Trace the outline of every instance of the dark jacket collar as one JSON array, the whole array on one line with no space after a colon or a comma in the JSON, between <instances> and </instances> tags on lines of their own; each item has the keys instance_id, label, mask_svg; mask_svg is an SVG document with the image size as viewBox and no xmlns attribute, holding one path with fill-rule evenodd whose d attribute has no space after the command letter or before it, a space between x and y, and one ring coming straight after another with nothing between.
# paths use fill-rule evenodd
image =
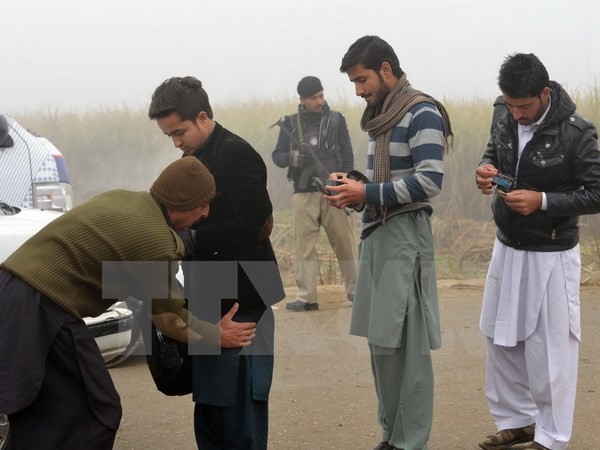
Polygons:
<instances>
[{"instance_id":1,"label":"dark jacket collar","mask_svg":"<svg viewBox=\"0 0 600 450\"><path fill-rule=\"evenodd\" d=\"M195 156L204 161L208 161L214 157L222 135L225 128L215 121L215 125L213 130L209 137L199 148L195 150L194 155Z\"/></svg>"},{"instance_id":2,"label":"dark jacket collar","mask_svg":"<svg viewBox=\"0 0 600 450\"><path fill-rule=\"evenodd\" d=\"M549 112L544 122L540 126L553 126L558 124L573 114L576 110L576 106L568 94L559 83L551 80L551 98L552 100Z\"/></svg>"}]
</instances>

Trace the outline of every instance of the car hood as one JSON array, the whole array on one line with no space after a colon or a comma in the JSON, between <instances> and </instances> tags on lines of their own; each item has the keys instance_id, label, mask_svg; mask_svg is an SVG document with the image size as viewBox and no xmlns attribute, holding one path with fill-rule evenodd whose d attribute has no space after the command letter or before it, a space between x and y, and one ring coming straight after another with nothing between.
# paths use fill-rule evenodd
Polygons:
<instances>
[{"instance_id":1,"label":"car hood","mask_svg":"<svg viewBox=\"0 0 600 450\"><path fill-rule=\"evenodd\" d=\"M21 209L21 211L13 215L4 215L0 214L0 262L4 260L23 243L38 231L53 220L60 216L63 213L55 211L47 211L35 209Z\"/></svg>"}]
</instances>

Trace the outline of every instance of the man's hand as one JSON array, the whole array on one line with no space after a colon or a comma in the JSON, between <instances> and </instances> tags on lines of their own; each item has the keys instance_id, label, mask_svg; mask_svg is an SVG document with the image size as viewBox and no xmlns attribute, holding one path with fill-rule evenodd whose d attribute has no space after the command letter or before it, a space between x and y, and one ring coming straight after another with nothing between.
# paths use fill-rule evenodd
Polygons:
<instances>
[{"instance_id":1,"label":"man's hand","mask_svg":"<svg viewBox=\"0 0 600 450\"><path fill-rule=\"evenodd\" d=\"M542 193L537 191L523 190L515 190L508 193L504 193L498 190L498 194L502 196L505 202L509 208L523 215L528 215L542 208Z\"/></svg>"},{"instance_id":2,"label":"man's hand","mask_svg":"<svg viewBox=\"0 0 600 450\"><path fill-rule=\"evenodd\" d=\"M232 320L233 317L239 308L239 304L235 303L231 309L226 313L218 323L220 330L221 347L226 348L236 348L249 346L256 334L256 323L252 322L243 322L239 323Z\"/></svg>"},{"instance_id":3,"label":"man's hand","mask_svg":"<svg viewBox=\"0 0 600 450\"><path fill-rule=\"evenodd\" d=\"M298 169L301 169L305 166L304 161L305 155L301 152L297 150L294 150L290 152L289 161L290 166L291 166Z\"/></svg>"},{"instance_id":4,"label":"man's hand","mask_svg":"<svg viewBox=\"0 0 600 450\"><path fill-rule=\"evenodd\" d=\"M497 175L498 171L492 164L483 164L476 169L476 180L477 188L481 190L483 194L488 195L492 194L494 191L492 188L492 180L493 176Z\"/></svg>"},{"instance_id":5,"label":"man's hand","mask_svg":"<svg viewBox=\"0 0 600 450\"><path fill-rule=\"evenodd\" d=\"M329 178L342 184L338 186L327 186L327 189L336 194L329 196L324 194L324 198L328 201L330 205L340 209L350 205L361 204L365 202L366 195L365 190L365 184L351 179L347 178L345 173L341 172L334 172L330 174Z\"/></svg>"}]
</instances>

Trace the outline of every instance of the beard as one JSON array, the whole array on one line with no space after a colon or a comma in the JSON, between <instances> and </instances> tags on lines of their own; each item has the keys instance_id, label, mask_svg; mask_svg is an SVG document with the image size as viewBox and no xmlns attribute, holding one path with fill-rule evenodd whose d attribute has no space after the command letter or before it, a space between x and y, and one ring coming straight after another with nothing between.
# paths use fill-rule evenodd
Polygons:
<instances>
[{"instance_id":1,"label":"beard","mask_svg":"<svg viewBox=\"0 0 600 450\"><path fill-rule=\"evenodd\" d=\"M377 73L378 78L379 82L379 87L373 95L374 98L371 101L367 101L368 105L372 107L380 107L383 103L389 94L390 90L386 85L380 73Z\"/></svg>"},{"instance_id":2,"label":"beard","mask_svg":"<svg viewBox=\"0 0 600 450\"><path fill-rule=\"evenodd\" d=\"M375 94L375 97L373 101L373 105L371 106L381 106L387 97L390 91L384 84L381 84L379 88Z\"/></svg>"}]
</instances>

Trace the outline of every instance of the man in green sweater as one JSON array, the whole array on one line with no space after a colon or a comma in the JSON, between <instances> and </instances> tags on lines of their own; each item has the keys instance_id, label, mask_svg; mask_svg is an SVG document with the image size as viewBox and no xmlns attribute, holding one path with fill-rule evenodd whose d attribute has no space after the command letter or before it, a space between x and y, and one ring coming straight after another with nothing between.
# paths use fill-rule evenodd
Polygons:
<instances>
[{"instance_id":1,"label":"man in green sweater","mask_svg":"<svg viewBox=\"0 0 600 450\"><path fill-rule=\"evenodd\" d=\"M203 341L219 346L233 348L249 346L254 335L256 323L235 323L231 320L238 307L236 303L217 325L201 321L188 313L174 278L178 262L184 255L184 246L176 231L185 230L209 214L209 203L215 195L215 181L205 166L195 158L187 157L173 162L160 174L148 192L114 190L99 195L57 218L27 241L0 265L0 411L8 414L14 448L79 448L108 449L112 448L121 417L120 400L97 346L82 317L100 315L114 302L114 298L103 298L109 284L124 282L124 286L110 286L111 292L129 292L138 299L162 298L152 302L152 322L166 336L189 342ZM164 277L140 277L136 270L108 279L103 270L109 261L129 261L134 270L137 262L164 262ZM157 286L167 295L157 294Z\"/></svg>"}]
</instances>

